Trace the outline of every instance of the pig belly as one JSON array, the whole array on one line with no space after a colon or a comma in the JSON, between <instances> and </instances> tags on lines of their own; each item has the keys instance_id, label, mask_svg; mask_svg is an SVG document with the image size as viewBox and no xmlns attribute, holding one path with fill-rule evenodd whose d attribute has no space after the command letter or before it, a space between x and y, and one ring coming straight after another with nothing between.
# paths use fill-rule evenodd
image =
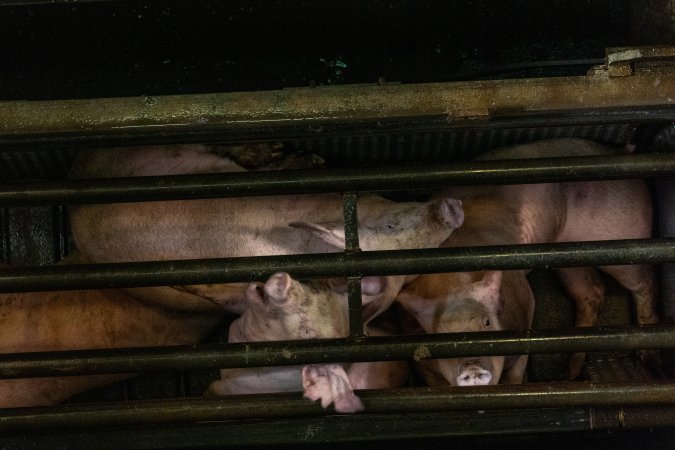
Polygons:
<instances>
[{"instance_id":1,"label":"pig belly","mask_svg":"<svg viewBox=\"0 0 675 450\"><path fill-rule=\"evenodd\" d=\"M288 223L295 221L318 220L341 220L341 205L339 195L293 196L173 201L72 206L70 210L71 225L77 249L94 262L116 262L276 255L298 253L312 253L336 250L310 237L309 233L288 227Z\"/></svg>"},{"instance_id":2,"label":"pig belly","mask_svg":"<svg viewBox=\"0 0 675 450\"><path fill-rule=\"evenodd\" d=\"M134 374L117 374L113 375L95 375L63 377L0 380L0 408L17 408L55 405L81 392L129 378Z\"/></svg>"},{"instance_id":3,"label":"pig belly","mask_svg":"<svg viewBox=\"0 0 675 450\"><path fill-rule=\"evenodd\" d=\"M351 386L354 390L363 389L383 389L400 387L404 385L408 378L409 369L407 363L402 361L393 361L389 362L381 362L353 363L347 372Z\"/></svg>"},{"instance_id":4,"label":"pig belly","mask_svg":"<svg viewBox=\"0 0 675 450\"><path fill-rule=\"evenodd\" d=\"M268 367L244 369L221 369L221 379L213 383L207 392L214 395L228 395L285 392L302 392L303 390L301 370L303 366L286 366L282 367Z\"/></svg>"},{"instance_id":5,"label":"pig belly","mask_svg":"<svg viewBox=\"0 0 675 450\"><path fill-rule=\"evenodd\" d=\"M646 183L642 180L633 179L629 180L597 181L593 182L563 183L562 188L567 202L566 209L566 220L556 239L557 242L565 242L599 240L632 239L650 238L652 231L652 211L650 195Z\"/></svg>"}]
</instances>

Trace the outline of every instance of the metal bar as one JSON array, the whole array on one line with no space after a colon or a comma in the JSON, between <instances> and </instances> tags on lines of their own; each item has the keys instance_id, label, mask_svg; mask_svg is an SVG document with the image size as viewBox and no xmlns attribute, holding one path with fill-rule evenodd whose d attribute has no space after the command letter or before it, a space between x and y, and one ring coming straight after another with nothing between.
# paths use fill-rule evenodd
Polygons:
<instances>
[{"instance_id":1,"label":"metal bar","mask_svg":"<svg viewBox=\"0 0 675 450\"><path fill-rule=\"evenodd\" d=\"M639 405L675 405L675 382L629 383L586 383L525 384L521 385L499 386L415 388L358 391L368 414L424 412L500 409L574 407L584 406ZM156 423L192 422L243 419L274 418L334 414L332 410L323 410L318 403L313 403L303 399L299 393L252 395L148 401L87 405L65 405L51 408L7 409L0 411L0 430L23 428L122 425Z\"/></svg>"},{"instance_id":2,"label":"metal bar","mask_svg":"<svg viewBox=\"0 0 675 450\"><path fill-rule=\"evenodd\" d=\"M110 0L0 0L0 7L5 6L23 6L46 5L50 5L67 4L71 5L74 3L89 3L110 2ZM125 1L130 1L128 0L115 0L116 2Z\"/></svg>"},{"instance_id":3,"label":"metal bar","mask_svg":"<svg viewBox=\"0 0 675 450\"><path fill-rule=\"evenodd\" d=\"M484 448L517 448L527 444L535 444L542 448L567 448L562 443L582 444L583 448L605 448L608 441L606 430L628 428L623 425L626 414L645 418L639 428L672 427L673 408L669 406L605 407L601 413L609 419L598 426L595 420L595 408L572 407L548 409L446 411L433 413L420 413L349 415L325 415L287 419L266 419L235 421L212 421L169 426L161 425L71 428L65 427L48 429L22 428L2 434L0 438L0 447L9 449L30 448L53 448L56 441L63 449L138 449L239 448L254 445L319 444L325 449L327 443L362 442L358 449L383 449L388 443L395 442L394 448L411 448L426 444L428 438L445 438L442 445L459 448L475 447ZM622 433L621 438L630 440L636 447L649 448L651 444L661 445L672 440L672 431L649 429L630 434ZM333 445L326 448L335 449L339 447Z\"/></svg>"},{"instance_id":4,"label":"metal bar","mask_svg":"<svg viewBox=\"0 0 675 450\"><path fill-rule=\"evenodd\" d=\"M158 133L151 126L145 129L103 130L81 134L76 133L40 134L0 136L0 149L16 151L69 149L81 148L84 152L93 147L110 147L124 145L166 144L215 142L222 143L238 143L244 141L315 139L319 129L321 138L348 136L360 133L376 136L393 132L426 133L437 133L449 130L447 116L437 117L397 118L381 119L371 122L358 121L349 123L328 123L317 126L298 124L293 126L245 129L241 128L205 129L201 127L191 129L183 127ZM507 116L497 116L484 121L480 120L459 121L451 124L452 129L460 130L473 129L489 129L535 127L572 127L594 125L629 125L633 127L646 123L670 122L675 118L675 106L643 106L639 108L606 108L533 113L514 112Z\"/></svg>"},{"instance_id":5,"label":"metal bar","mask_svg":"<svg viewBox=\"0 0 675 450\"><path fill-rule=\"evenodd\" d=\"M345 253L350 254L360 252L358 230L357 205L357 196L355 192L343 193L343 202L345 241ZM357 338L364 335L362 316L362 306L361 283L360 277L347 277L348 286L347 293L348 293L349 325L350 337Z\"/></svg>"},{"instance_id":6,"label":"metal bar","mask_svg":"<svg viewBox=\"0 0 675 450\"><path fill-rule=\"evenodd\" d=\"M16 183L0 185L0 206L15 206L143 201L290 194L317 192L368 191L437 187L453 185L534 183L652 177L675 174L675 154L636 154L630 155L596 156L497 161L478 161L371 169L340 168L327 171L305 170L287 171L222 173L85 180L68 180L33 183Z\"/></svg>"},{"instance_id":7,"label":"metal bar","mask_svg":"<svg viewBox=\"0 0 675 450\"><path fill-rule=\"evenodd\" d=\"M514 355L519 354L666 348L675 348L675 327L670 325L593 328L582 328L570 330L550 330L504 331L477 333L428 334L407 336L367 337L357 340L348 338L342 339L212 344L148 348L106 349L0 354L0 378L20 378L105 373L130 373L149 370L182 370L190 368L223 368L281 366L341 362L378 361L411 359L418 360L438 358L490 355Z\"/></svg>"},{"instance_id":8,"label":"metal bar","mask_svg":"<svg viewBox=\"0 0 675 450\"><path fill-rule=\"evenodd\" d=\"M613 265L675 261L675 238L625 240L448 248L359 252L351 254L312 254L196 260L184 260L86 265L64 265L18 268L4 268L0 273L0 292L35 292L40 291L177 285L261 281L282 269L298 279L433 273L468 271L490 269L500 270L561 267Z\"/></svg>"},{"instance_id":9,"label":"metal bar","mask_svg":"<svg viewBox=\"0 0 675 450\"><path fill-rule=\"evenodd\" d=\"M422 438L475 436L457 448L473 447L487 436L500 436L500 440L516 433L554 433L589 430L589 409L575 407L549 410L529 410L507 411L495 410L458 412L393 414L343 415L238 421L215 421L187 424L143 426L70 428L62 427L48 430L22 429L0 435L0 446L7 449L52 448L57 442L63 449L146 449L242 448L254 445L317 444L330 449L339 448L334 446L325 447L327 443L343 442L396 441L394 448L403 448L401 439L415 439L414 444L408 440L409 448L418 447ZM374 446L368 445L355 447L362 450L368 448L386 448L376 442ZM548 436L541 434L539 443Z\"/></svg>"},{"instance_id":10,"label":"metal bar","mask_svg":"<svg viewBox=\"0 0 675 450\"><path fill-rule=\"evenodd\" d=\"M563 111L576 109L585 110L615 107L672 106L675 89L675 76L669 69L638 71L630 77L607 77L606 73L580 77L562 77L521 80L486 80L473 82L426 83L422 84L358 86L353 85L268 91L189 95L49 101L32 101L0 102L0 135L18 141L40 134L129 133L185 133L195 129L233 131L244 128L250 131L298 127L314 132L322 126L336 123L384 120L402 118L440 118L452 122L465 120L467 111L486 111L495 116L506 115L513 111L528 113Z\"/></svg>"}]
</instances>

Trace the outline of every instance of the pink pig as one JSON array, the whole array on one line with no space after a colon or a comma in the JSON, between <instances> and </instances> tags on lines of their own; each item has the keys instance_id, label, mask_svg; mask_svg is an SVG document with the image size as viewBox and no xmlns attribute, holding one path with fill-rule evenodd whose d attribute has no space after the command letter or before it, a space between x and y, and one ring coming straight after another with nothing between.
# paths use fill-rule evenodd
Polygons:
<instances>
[{"instance_id":1,"label":"pink pig","mask_svg":"<svg viewBox=\"0 0 675 450\"><path fill-rule=\"evenodd\" d=\"M411 316L404 316L403 323L406 334L494 331L508 329L526 329L531 326L534 310L534 298L523 271L483 271L479 272L463 272L422 275L406 287L399 295L397 299ZM507 357L499 356L469 357L423 360L416 363L418 370L428 384L432 386L451 384L457 386L496 384L500 381L511 384L523 382L528 358L527 354Z\"/></svg>"},{"instance_id":2,"label":"pink pig","mask_svg":"<svg viewBox=\"0 0 675 450\"><path fill-rule=\"evenodd\" d=\"M256 284L250 284L245 294L250 305L243 314L230 325L229 342L245 342L332 338L348 336L347 296L320 283L302 284L283 272L272 275L262 288ZM370 389L402 386L407 377L407 365L403 362L375 362L371 363L333 364L235 369L221 369L221 380L212 383L209 393L220 395L304 391L304 395L311 400L320 400L324 408L333 403L337 412L350 413L364 409L361 400L354 394L353 389ZM368 334L381 335L394 332L386 316L381 316L367 327ZM361 284L364 293L373 295L383 288L387 278L366 277Z\"/></svg>"},{"instance_id":3,"label":"pink pig","mask_svg":"<svg viewBox=\"0 0 675 450\"><path fill-rule=\"evenodd\" d=\"M170 310L138 300L121 289L104 290L43 292L0 294L0 353L32 352L192 344L202 339L214 330L221 316L214 314ZM133 374L102 374L77 376L0 380L0 407L48 406L58 403L79 392L126 378ZM66 258L65 263L86 263L75 254Z\"/></svg>"},{"instance_id":4,"label":"pink pig","mask_svg":"<svg viewBox=\"0 0 675 450\"><path fill-rule=\"evenodd\" d=\"M334 252L345 247L341 230L333 232L318 224L342 224L342 203L340 194L307 194L274 196L90 205L74 205L69 208L73 235L78 249L94 262L115 262L273 255L301 253ZM358 198L360 244L363 250L382 250L404 248L437 247L463 220L461 203L451 198L436 199L425 203L408 202L398 203L376 195L365 195ZM93 150L81 153L71 172L72 178L120 177L240 171L245 170L205 145L180 145ZM143 288L130 290L134 296L179 309L213 311L216 304L239 314L244 310L246 284L225 284ZM324 234L323 239L313 239L310 233ZM389 303L395 298L396 292L387 293Z\"/></svg>"},{"instance_id":5,"label":"pink pig","mask_svg":"<svg viewBox=\"0 0 675 450\"><path fill-rule=\"evenodd\" d=\"M443 243L444 248L476 245L528 244L532 243L651 238L652 209L647 187L643 179L620 180L518 185L452 187L444 190L443 196L451 196L462 201L465 214L464 224ZM604 287L595 270L589 267L555 269L576 305L576 326L596 326L598 313L605 301ZM495 150L486 153L477 158L484 160L541 158L546 157L608 155L616 153L611 149L594 142L577 139L555 139ZM624 265L599 267L632 292L639 324L650 324L658 322L655 301L655 280L652 267L645 265ZM434 314L438 317L447 317L448 311L438 310L437 298L442 297L443 289L437 277L425 277L417 281L413 291L429 299L427 312L417 303L413 306L408 305L415 316ZM578 352L570 363L569 378L577 378L586 355ZM459 290L470 287L471 278L460 282L463 288L450 284L455 276L442 275L447 281L446 293L451 297ZM423 326L427 332L436 332L449 327L441 322L427 327ZM516 302L520 305L528 305L531 294L521 288L522 296ZM405 307L411 298L404 296L401 300ZM522 319L529 316L528 310L522 310ZM455 382L454 375L446 377L451 384ZM457 330L469 331L474 328L468 326ZM420 286L426 282L433 283L433 287ZM521 325L529 324L522 320Z\"/></svg>"}]
</instances>

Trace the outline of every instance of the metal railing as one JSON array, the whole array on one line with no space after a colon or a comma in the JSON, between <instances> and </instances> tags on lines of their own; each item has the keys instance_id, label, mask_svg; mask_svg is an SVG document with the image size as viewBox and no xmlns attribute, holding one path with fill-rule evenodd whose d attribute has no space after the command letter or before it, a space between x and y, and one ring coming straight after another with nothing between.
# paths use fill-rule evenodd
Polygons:
<instances>
[{"instance_id":1,"label":"metal railing","mask_svg":"<svg viewBox=\"0 0 675 450\"><path fill-rule=\"evenodd\" d=\"M45 184L0 185L0 205L111 202L213 197L218 196L284 194L313 191L347 191L343 196L347 249L344 253L20 268L4 269L0 274L0 290L7 292L236 282L260 280L283 268L297 278L349 276L350 338L295 342L267 342L176 347L11 354L0 355L0 378L13 378L105 373L125 373L162 369L253 367L344 361L366 361L469 356L675 347L675 327L670 325L567 330L512 331L387 337L362 337L360 276L457 271L645 263L675 262L675 239L659 239L359 252L355 191L396 189L482 183L512 183L661 176L675 173L674 155L634 155L616 157L560 158L511 162L497 161L464 163L447 166L395 168L384 172L352 169L327 173L305 171L69 181ZM473 415L477 409L530 408L555 408L617 406L609 416L626 414L620 406L664 410L653 423L669 422L675 407L675 382L646 384L537 384L518 386L492 386L482 390L416 388L377 392L360 392L370 414L411 413L469 409ZM181 399L98 406L63 406L25 411L4 410L0 416L0 431L41 427L140 424L164 422L225 421L238 417L268 418L316 415L321 409L294 395L273 395L265 398L248 396L213 399ZM592 409L585 409L584 427L593 427ZM580 410L566 411L573 416Z\"/></svg>"}]
</instances>

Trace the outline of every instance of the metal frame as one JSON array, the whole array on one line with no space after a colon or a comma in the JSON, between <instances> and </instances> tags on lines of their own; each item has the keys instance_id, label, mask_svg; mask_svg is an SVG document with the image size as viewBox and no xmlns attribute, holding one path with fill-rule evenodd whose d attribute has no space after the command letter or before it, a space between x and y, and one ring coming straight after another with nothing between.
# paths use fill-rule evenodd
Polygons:
<instances>
[{"instance_id":1,"label":"metal frame","mask_svg":"<svg viewBox=\"0 0 675 450\"><path fill-rule=\"evenodd\" d=\"M98 144L209 140L225 142L254 134L263 138L339 133L355 126L363 130L380 123L379 133L398 127L497 127L515 123L584 123L630 118L637 121L674 120L675 111L670 93L675 92L674 72L651 66L641 71L639 63L612 75L606 66L588 77L401 86L344 87L152 98L0 103L0 149L22 149L37 145L52 148ZM138 201L317 191L344 191L347 251L336 254L8 269L0 275L0 288L7 292L15 291L205 283L258 280L283 267L297 277L349 276L350 329L361 330L359 276L470 270L481 268L503 269L675 261L675 240L664 239L360 253L356 228L356 191L415 188L450 184L535 182L673 175L675 160L671 155L633 155L613 158L559 159L506 162L463 163L376 171L344 169L326 175L313 172L228 174L208 176L151 177L146 179L86 180L0 186L0 206L66 203ZM675 348L675 326L659 326L604 329L481 333L367 339L355 330L347 340L211 345L177 348L112 350L1 355L0 377L7 378L89 373L124 372L158 368L266 366L351 359L360 361L476 355L480 353L513 354L604 349ZM419 389L362 393L373 423L388 423L389 437L413 435L382 412L396 411L414 420L460 421L482 417L476 409L545 407L571 430L626 426L626 417L648 417L630 422L639 426L674 425L675 382L644 384L589 384L498 386L485 390ZM235 433L252 428L247 422L228 422L241 410L252 411L260 418L272 399L282 406L269 413L275 417L299 416L295 425L335 428L320 440L370 440L368 426L348 436L335 433L360 420L359 416L301 417L320 414L320 409L295 396L281 396L216 399L185 399L90 408L65 406L0 412L0 441L18 442L12 433L40 426L84 427L106 421L110 425L203 420L224 421L218 430ZM513 427L513 421L533 413L523 408L518 411L488 411L475 431L498 433L553 430L551 424ZM471 429L432 431L426 426L426 434L446 436L471 433ZM196 424L194 430L213 430L214 424ZM107 436L108 430L89 430L92 436ZM224 442L235 445L244 441L241 436ZM601 405L617 406L599 411L588 407ZM297 435L287 430L277 442ZM442 413L414 414L436 408ZM634 114L634 108L643 108L648 114ZM473 409L463 413L446 409Z\"/></svg>"}]
</instances>

